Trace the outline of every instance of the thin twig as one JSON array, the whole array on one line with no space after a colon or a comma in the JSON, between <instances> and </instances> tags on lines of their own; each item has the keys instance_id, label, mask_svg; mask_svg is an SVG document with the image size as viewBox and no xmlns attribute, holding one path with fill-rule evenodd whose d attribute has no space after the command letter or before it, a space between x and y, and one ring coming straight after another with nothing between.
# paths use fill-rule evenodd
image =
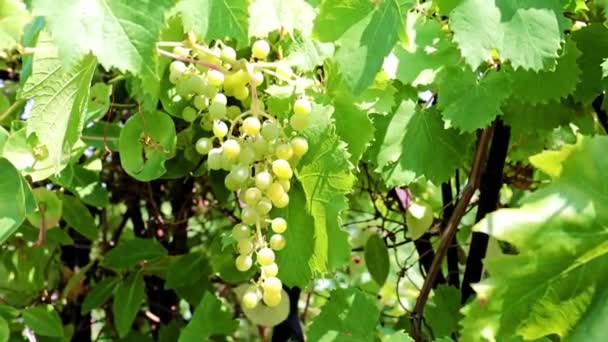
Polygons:
<instances>
[{"instance_id":1,"label":"thin twig","mask_svg":"<svg viewBox=\"0 0 608 342\"><path fill-rule=\"evenodd\" d=\"M224 68L220 66L210 63L182 56L157 48L157 53L164 56L172 58L178 60L186 62L203 66L212 69L219 71L223 73L227 73L228 71Z\"/></svg>"},{"instance_id":2,"label":"thin twig","mask_svg":"<svg viewBox=\"0 0 608 342\"><path fill-rule=\"evenodd\" d=\"M468 205L479 184L481 173L482 165L485 159L487 148L492 132L492 126L483 130L478 140L477 148L472 168L469 177L469 181L464 190L445 229L438 248L422 288L418 297L413 311L410 316L413 324L413 330L415 341L423 341L421 327L424 308L429 296L430 292L441 269L442 262L450 245Z\"/></svg>"}]
</instances>

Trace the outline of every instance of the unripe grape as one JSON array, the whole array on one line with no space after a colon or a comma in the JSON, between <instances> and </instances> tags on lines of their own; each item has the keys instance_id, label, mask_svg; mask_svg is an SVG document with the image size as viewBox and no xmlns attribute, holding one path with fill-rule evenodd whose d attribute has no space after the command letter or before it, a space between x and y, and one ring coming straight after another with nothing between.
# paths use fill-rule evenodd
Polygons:
<instances>
[{"instance_id":1,"label":"unripe grape","mask_svg":"<svg viewBox=\"0 0 608 342\"><path fill-rule=\"evenodd\" d=\"M169 79L170 83L176 85L180 82L182 81L182 75L180 74L169 73ZM181 100L181 97L177 97L180 99L174 102L179 102L179 100Z\"/></svg>"},{"instance_id":2,"label":"unripe grape","mask_svg":"<svg viewBox=\"0 0 608 342\"><path fill-rule=\"evenodd\" d=\"M291 144L287 143L283 143L276 146L275 153L275 154L279 159L290 160L294 153Z\"/></svg>"},{"instance_id":3,"label":"unripe grape","mask_svg":"<svg viewBox=\"0 0 608 342\"><path fill-rule=\"evenodd\" d=\"M248 224L253 224L257 221L258 217L257 213L254 207L247 206L242 209L241 215L241 219L243 223Z\"/></svg>"},{"instance_id":4,"label":"unripe grape","mask_svg":"<svg viewBox=\"0 0 608 342\"><path fill-rule=\"evenodd\" d=\"M233 139L227 139L222 145L223 154L226 158L234 160L239 156L240 151L241 151L239 142Z\"/></svg>"},{"instance_id":5,"label":"unripe grape","mask_svg":"<svg viewBox=\"0 0 608 342\"><path fill-rule=\"evenodd\" d=\"M266 278L271 277L275 277L278 273L278 267L276 263L271 263L270 265L264 266L261 267L262 277Z\"/></svg>"},{"instance_id":6,"label":"unripe grape","mask_svg":"<svg viewBox=\"0 0 608 342\"><path fill-rule=\"evenodd\" d=\"M239 254L249 254L253 252L254 247L253 243L249 240L248 239L244 239L239 241L237 247Z\"/></svg>"},{"instance_id":7,"label":"unripe grape","mask_svg":"<svg viewBox=\"0 0 608 342\"><path fill-rule=\"evenodd\" d=\"M274 161L273 160L272 167L273 172L278 178L285 179L289 179L293 176L293 172L290 165L289 164L286 160L282 159L278 159Z\"/></svg>"},{"instance_id":8,"label":"unripe grape","mask_svg":"<svg viewBox=\"0 0 608 342\"><path fill-rule=\"evenodd\" d=\"M233 160L228 158L223 154L222 153L221 160L221 169L223 170L230 171L232 170L234 165L234 161ZM238 185L240 188L240 183L242 183L243 182L239 182ZM236 182L237 182L235 178L234 180Z\"/></svg>"},{"instance_id":9,"label":"unripe grape","mask_svg":"<svg viewBox=\"0 0 608 342\"><path fill-rule=\"evenodd\" d=\"M225 59L231 60L235 60L237 56L236 52L232 47L228 46L224 46L221 50L221 54L220 56Z\"/></svg>"},{"instance_id":10,"label":"unripe grape","mask_svg":"<svg viewBox=\"0 0 608 342\"><path fill-rule=\"evenodd\" d=\"M225 106L227 105L227 98L224 94L220 93L217 93L213 98L212 103L219 103Z\"/></svg>"},{"instance_id":11,"label":"unripe grape","mask_svg":"<svg viewBox=\"0 0 608 342\"><path fill-rule=\"evenodd\" d=\"M258 291L247 291L243 296L242 300L242 304L244 308L251 309L255 308L258 305L260 298L257 292Z\"/></svg>"},{"instance_id":12,"label":"unripe grape","mask_svg":"<svg viewBox=\"0 0 608 342\"><path fill-rule=\"evenodd\" d=\"M278 234L284 233L287 229L287 224L286 220L280 217L277 217L272 220L271 225L271 229L276 233L280 233Z\"/></svg>"},{"instance_id":13,"label":"unripe grape","mask_svg":"<svg viewBox=\"0 0 608 342\"><path fill-rule=\"evenodd\" d=\"M284 179L280 179L276 181L283 187L283 188L285 192L288 192L290 190L291 184L289 180Z\"/></svg>"},{"instance_id":14,"label":"unripe grape","mask_svg":"<svg viewBox=\"0 0 608 342\"><path fill-rule=\"evenodd\" d=\"M290 143L293 150L293 152L296 157L300 157L307 153L309 147L306 139L302 137L294 137L291 141Z\"/></svg>"},{"instance_id":15,"label":"unripe grape","mask_svg":"<svg viewBox=\"0 0 608 342\"><path fill-rule=\"evenodd\" d=\"M213 148L213 144L211 140L211 139L203 137L203 138L198 139L195 145L196 150L199 154L204 155L208 154L211 149Z\"/></svg>"},{"instance_id":16,"label":"unripe grape","mask_svg":"<svg viewBox=\"0 0 608 342\"><path fill-rule=\"evenodd\" d=\"M244 272L250 269L253 263L251 255L240 255L236 258L235 263L236 269L242 272Z\"/></svg>"},{"instance_id":17,"label":"unripe grape","mask_svg":"<svg viewBox=\"0 0 608 342\"><path fill-rule=\"evenodd\" d=\"M282 289L282 284L281 280L275 277L269 277L265 279L262 285L262 286L265 292L267 291L270 292L280 292Z\"/></svg>"},{"instance_id":18,"label":"unripe grape","mask_svg":"<svg viewBox=\"0 0 608 342\"><path fill-rule=\"evenodd\" d=\"M299 98L301 99L296 100L293 107L294 113L294 114L299 115L307 115L311 113L312 107L311 102L304 98Z\"/></svg>"},{"instance_id":19,"label":"unripe grape","mask_svg":"<svg viewBox=\"0 0 608 342\"><path fill-rule=\"evenodd\" d=\"M212 170L219 170L221 167L222 156L222 152L221 148L212 148L209 152L207 161L209 169Z\"/></svg>"},{"instance_id":20,"label":"unripe grape","mask_svg":"<svg viewBox=\"0 0 608 342\"><path fill-rule=\"evenodd\" d=\"M261 215L265 215L269 213L271 211L272 207L272 203L269 199L265 198L262 198L258 203L257 202L256 209L260 216Z\"/></svg>"},{"instance_id":21,"label":"unripe grape","mask_svg":"<svg viewBox=\"0 0 608 342\"><path fill-rule=\"evenodd\" d=\"M177 94L182 98L188 98L193 92L190 82L187 80L180 79L176 84L175 89Z\"/></svg>"},{"instance_id":22,"label":"unripe grape","mask_svg":"<svg viewBox=\"0 0 608 342\"><path fill-rule=\"evenodd\" d=\"M267 196L274 202L276 200L280 199L285 192L283 188L279 183L275 182L273 182L268 188L266 192Z\"/></svg>"},{"instance_id":23,"label":"unripe grape","mask_svg":"<svg viewBox=\"0 0 608 342\"><path fill-rule=\"evenodd\" d=\"M243 122L242 127L243 133L250 136L254 136L258 134L260 132L261 124L258 118L251 116L252 117L247 117Z\"/></svg>"},{"instance_id":24,"label":"unripe grape","mask_svg":"<svg viewBox=\"0 0 608 342\"><path fill-rule=\"evenodd\" d=\"M266 305L270 307L274 307L279 305L280 304L282 299L282 295L280 291L278 292L273 292L265 291L263 295L263 300Z\"/></svg>"},{"instance_id":25,"label":"unripe grape","mask_svg":"<svg viewBox=\"0 0 608 342\"><path fill-rule=\"evenodd\" d=\"M203 95L196 95L193 100L193 103L196 109L197 108L199 110L203 110L207 108L209 106L209 102L207 97Z\"/></svg>"},{"instance_id":26,"label":"unripe grape","mask_svg":"<svg viewBox=\"0 0 608 342\"><path fill-rule=\"evenodd\" d=\"M220 120L225 118L226 117L227 107L223 104L214 102L210 104L208 108L209 116L214 120Z\"/></svg>"},{"instance_id":27,"label":"unripe grape","mask_svg":"<svg viewBox=\"0 0 608 342\"><path fill-rule=\"evenodd\" d=\"M241 113L241 111L239 107L234 105L232 105L228 107L227 106L226 115L227 118L232 120L238 117Z\"/></svg>"},{"instance_id":28,"label":"unripe grape","mask_svg":"<svg viewBox=\"0 0 608 342\"><path fill-rule=\"evenodd\" d=\"M175 60L177 61L175 61L171 62L169 69L170 69L170 74L175 76L176 78L180 78L186 71L187 73L188 68L184 62Z\"/></svg>"},{"instance_id":29,"label":"unripe grape","mask_svg":"<svg viewBox=\"0 0 608 342\"><path fill-rule=\"evenodd\" d=\"M218 87L222 85L224 81L224 74L221 72L217 70L208 70L207 76L207 80L210 85Z\"/></svg>"},{"instance_id":30,"label":"unripe grape","mask_svg":"<svg viewBox=\"0 0 608 342\"><path fill-rule=\"evenodd\" d=\"M291 116L290 121L290 125L293 129L297 131L301 131L307 128L309 124L309 119L307 115L301 115L295 114Z\"/></svg>"},{"instance_id":31,"label":"unripe grape","mask_svg":"<svg viewBox=\"0 0 608 342\"><path fill-rule=\"evenodd\" d=\"M270 51L270 47L269 43L265 40L258 40L253 43L251 51L253 56L254 57L260 59L265 59L268 55Z\"/></svg>"},{"instance_id":32,"label":"unripe grape","mask_svg":"<svg viewBox=\"0 0 608 342\"><path fill-rule=\"evenodd\" d=\"M268 142L261 136L257 136L253 141L253 142L252 146L255 152L257 157L261 160L268 151Z\"/></svg>"},{"instance_id":33,"label":"unripe grape","mask_svg":"<svg viewBox=\"0 0 608 342\"><path fill-rule=\"evenodd\" d=\"M197 94L202 94L207 91L208 86L207 82L203 76L196 74L189 76L188 81L193 92Z\"/></svg>"},{"instance_id":34,"label":"unripe grape","mask_svg":"<svg viewBox=\"0 0 608 342\"><path fill-rule=\"evenodd\" d=\"M283 249L286 245L286 241L282 234L273 234L270 240L270 247L274 250L278 251Z\"/></svg>"},{"instance_id":35,"label":"unripe grape","mask_svg":"<svg viewBox=\"0 0 608 342\"><path fill-rule=\"evenodd\" d=\"M232 235L235 240L241 240L246 239L250 237L250 230L246 225L242 224L238 224L233 227L232 231Z\"/></svg>"},{"instance_id":36,"label":"unripe grape","mask_svg":"<svg viewBox=\"0 0 608 342\"><path fill-rule=\"evenodd\" d=\"M277 122L273 120L266 120L262 125L261 132L262 138L263 136L265 140L271 141L277 138L280 134L280 128Z\"/></svg>"},{"instance_id":37,"label":"unripe grape","mask_svg":"<svg viewBox=\"0 0 608 342\"><path fill-rule=\"evenodd\" d=\"M182 112L182 118L187 122L193 122L196 118L198 114L196 110L196 109L193 108L189 106L188 106L184 108Z\"/></svg>"},{"instance_id":38,"label":"unripe grape","mask_svg":"<svg viewBox=\"0 0 608 342\"><path fill-rule=\"evenodd\" d=\"M229 173L224 179L224 184L227 189L231 191L235 191L239 189L241 183L237 181L232 173Z\"/></svg>"},{"instance_id":39,"label":"unripe grape","mask_svg":"<svg viewBox=\"0 0 608 342\"><path fill-rule=\"evenodd\" d=\"M262 172L257 173L255 177L255 184L258 189L263 190L267 189L270 185L272 182L272 177L270 173L266 171L262 171Z\"/></svg>"},{"instance_id":40,"label":"unripe grape","mask_svg":"<svg viewBox=\"0 0 608 342\"><path fill-rule=\"evenodd\" d=\"M252 80L254 84L256 87L261 85L264 81L264 76L262 72L258 71L253 74Z\"/></svg>"},{"instance_id":41,"label":"unripe grape","mask_svg":"<svg viewBox=\"0 0 608 342\"><path fill-rule=\"evenodd\" d=\"M215 120L213 124L213 132L215 136L221 139L222 138L228 133L228 129L227 125L223 121L217 120Z\"/></svg>"},{"instance_id":42,"label":"unripe grape","mask_svg":"<svg viewBox=\"0 0 608 342\"><path fill-rule=\"evenodd\" d=\"M233 96L237 99L241 101L242 101L246 100L249 96L249 89L246 85L242 85L244 86L241 86L234 88Z\"/></svg>"},{"instance_id":43,"label":"unripe grape","mask_svg":"<svg viewBox=\"0 0 608 342\"><path fill-rule=\"evenodd\" d=\"M235 165L231 170L229 174L231 174L239 184L242 184L249 179L250 173L250 169L247 167L243 165Z\"/></svg>"},{"instance_id":44,"label":"unripe grape","mask_svg":"<svg viewBox=\"0 0 608 342\"><path fill-rule=\"evenodd\" d=\"M243 146L241 150L238 160L240 164L245 165L251 165L255 160L255 153L254 151L251 147L247 146Z\"/></svg>"},{"instance_id":45,"label":"unripe grape","mask_svg":"<svg viewBox=\"0 0 608 342\"><path fill-rule=\"evenodd\" d=\"M250 205L253 205L259 202L259 201L262 197L262 192L257 188L253 187L247 189L244 194L243 199L244 202Z\"/></svg>"},{"instance_id":46,"label":"unripe grape","mask_svg":"<svg viewBox=\"0 0 608 342\"><path fill-rule=\"evenodd\" d=\"M233 89L238 86L246 84L248 81L248 75L245 71L241 70L239 70L234 73L226 75L225 74L224 84L224 88L233 88Z\"/></svg>"},{"instance_id":47,"label":"unripe grape","mask_svg":"<svg viewBox=\"0 0 608 342\"><path fill-rule=\"evenodd\" d=\"M275 199L271 199L274 206L278 208L282 208L286 207L289 203L289 197L287 193L285 193L279 198Z\"/></svg>"},{"instance_id":48,"label":"unripe grape","mask_svg":"<svg viewBox=\"0 0 608 342\"><path fill-rule=\"evenodd\" d=\"M275 255L273 251L269 248L268 247L264 247L257 252L257 256L256 260L261 266L265 266L269 265L275 261Z\"/></svg>"}]
</instances>

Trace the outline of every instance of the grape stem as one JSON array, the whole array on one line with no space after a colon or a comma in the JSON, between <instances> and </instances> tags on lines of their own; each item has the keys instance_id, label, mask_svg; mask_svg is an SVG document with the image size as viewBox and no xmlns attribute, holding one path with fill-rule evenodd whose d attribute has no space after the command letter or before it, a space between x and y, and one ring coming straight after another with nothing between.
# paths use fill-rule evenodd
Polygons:
<instances>
[{"instance_id":1,"label":"grape stem","mask_svg":"<svg viewBox=\"0 0 608 342\"><path fill-rule=\"evenodd\" d=\"M202 61L182 56L157 48L157 52L161 55L186 62L199 65L215 70L219 71L225 74L229 72L224 68L215 64Z\"/></svg>"}]
</instances>

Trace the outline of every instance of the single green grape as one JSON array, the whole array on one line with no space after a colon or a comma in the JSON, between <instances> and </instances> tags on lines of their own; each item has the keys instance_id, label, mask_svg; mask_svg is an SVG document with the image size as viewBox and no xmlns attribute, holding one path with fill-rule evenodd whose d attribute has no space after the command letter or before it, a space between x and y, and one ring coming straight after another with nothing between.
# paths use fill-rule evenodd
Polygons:
<instances>
[{"instance_id":1,"label":"single green grape","mask_svg":"<svg viewBox=\"0 0 608 342\"><path fill-rule=\"evenodd\" d=\"M243 307L247 309L251 309L255 308L258 304L260 300L260 296L258 295L257 291L247 291L243 297L242 299L242 303Z\"/></svg>"},{"instance_id":2,"label":"single green grape","mask_svg":"<svg viewBox=\"0 0 608 342\"><path fill-rule=\"evenodd\" d=\"M276 251L282 250L285 246L286 245L286 241L283 235L279 234L275 234L271 236L270 243L269 242L271 249L272 249Z\"/></svg>"},{"instance_id":3,"label":"single green grape","mask_svg":"<svg viewBox=\"0 0 608 342\"><path fill-rule=\"evenodd\" d=\"M262 193L259 189L255 187L251 187L246 190L243 197L243 201L248 204L250 205L254 205L258 203L262 197Z\"/></svg>"},{"instance_id":4,"label":"single green grape","mask_svg":"<svg viewBox=\"0 0 608 342\"><path fill-rule=\"evenodd\" d=\"M221 139L221 138L225 137L228 132L228 129L227 124L220 120L215 120L213 124L213 132L215 136Z\"/></svg>"},{"instance_id":5,"label":"single green grape","mask_svg":"<svg viewBox=\"0 0 608 342\"><path fill-rule=\"evenodd\" d=\"M274 200L271 199L274 206L278 208L282 208L286 207L289 203L289 197L287 193L284 193L281 197Z\"/></svg>"},{"instance_id":6,"label":"single green grape","mask_svg":"<svg viewBox=\"0 0 608 342\"><path fill-rule=\"evenodd\" d=\"M199 139L198 139L195 145L196 150L199 154L204 155L208 154L211 149L213 148L213 144L211 140L211 139L204 137Z\"/></svg>"},{"instance_id":7,"label":"single green grape","mask_svg":"<svg viewBox=\"0 0 608 342\"><path fill-rule=\"evenodd\" d=\"M267 171L263 171L258 173L257 173L255 177L255 184L257 188L261 190L265 190L271 185L273 178L271 174Z\"/></svg>"},{"instance_id":8,"label":"single green grape","mask_svg":"<svg viewBox=\"0 0 608 342\"><path fill-rule=\"evenodd\" d=\"M209 152L207 161L209 169L212 170L217 170L221 169L222 156L222 152L221 148L212 148Z\"/></svg>"},{"instance_id":9,"label":"single green grape","mask_svg":"<svg viewBox=\"0 0 608 342\"><path fill-rule=\"evenodd\" d=\"M307 153L309 147L308 143L306 139L302 137L293 137L290 143L293 150L293 154L297 157L300 157Z\"/></svg>"},{"instance_id":10,"label":"single green grape","mask_svg":"<svg viewBox=\"0 0 608 342\"><path fill-rule=\"evenodd\" d=\"M207 78L208 84L212 85L213 86L218 87L222 85L224 81L224 74L217 70L212 70L214 69L207 71Z\"/></svg>"},{"instance_id":11,"label":"single green grape","mask_svg":"<svg viewBox=\"0 0 608 342\"><path fill-rule=\"evenodd\" d=\"M280 133L280 128L277 122L273 120L267 120L262 124L261 133L262 137L268 141L271 141L279 137Z\"/></svg>"},{"instance_id":12,"label":"single green grape","mask_svg":"<svg viewBox=\"0 0 608 342\"><path fill-rule=\"evenodd\" d=\"M257 251L257 257L256 259L259 265L264 266L270 265L270 264L274 263L275 259L275 253L270 249L271 248L265 247Z\"/></svg>"},{"instance_id":13,"label":"single green grape","mask_svg":"<svg viewBox=\"0 0 608 342\"><path fill-rule=\"evenodd\" d=\"M273 182L268 188L266 191L266 195L274 202L275 200L279 200L285 192L283 188L279 183L275 182Z\"/></svg>"},{"instance_id":14,"label":"single green grape","mask_svg":"<svg viewBox=\"0 0 608 342\"><path fill-rule=\"evenodd\" d=\"M220 53L221 58L231 60L236 60L237 55L235 49L229 46L224 46L221 50L221 55Z\"/></svg>"},{"instance_id":15,"label":"single green grape","mask_svg":"<svg viewBox=\"0 0 608 342\"><path fill-rule=\"evenodd\" d=\"M246 225L242 224L238 224L233 227L232 231L232 235L235 240L241 240L246 239L250 237L250 230Z\"/></svg>"},{"instance_id":16,"label":"single green grape","mask_svg":"<svg viewBox=\"0 0 608 342\"><path fill-rule=\"evenodd\" d=\"M312 110L312 107L311 102L304 98L299 98L301 99L296 100L293 107L294 113L294 114L299 115L305 115L303 116L309 115Z\"/></svg>"},{"instance_id":17,"label":"single green grape","mask_svg":"<svg viewBox=\"0 0 608 342\"><path fill-rule=\"evenodd\" d=\"M239 142L233 139L226 139L222 145L223 155L227 158L234 160L239 156L241 150Z\"/></svg>"},{"instance_id":18,"label":"single green grape","mask_svg":"<svg viewBox=\"0 0 608 342\"><path fill-rule=\"evenodd\" d=\"M284 179L289 179L293 176L293 172L290 165L286 160L282 159L278 159L272 162L272 170L275 175L279 178Z\"/></svg>"},{"instance_id":19,"label":"single green grape","mask_svg":"<svg viewBox=\"0 0 608 342\"><path fill-rule=\"evenodd\" d=\"M253 207L247 206L242 209L241 215L241 219L243 223L248 224L253 224L257 221L258 217L257 210Z\"/></svg>"},{"instance_id":20,"label":"single green grape","mask_svg":"<svg viewBox=\"0 0 608 342\"><path fill-rule=\"evenodd\" d=\"M282 284L281 280L275 277L269 277L263 280L262 286L265 292L267 291L272 292L280 292L282 289Z\"/></svg>"},{"instance_id":21,"label":"single green grape","mask_svg":"<svg viewBox=\"0 0 608 342\"><path fill-rule=\"evenodd\" d=\"M209 101L207 97L199 94L200 95L196 95L193 99L193 103L196 109L197 108L199 110L203 110L209 107Z\"/></svg>"},{"instance_id":22,"label":"single green grape","mask_svg":"<svg viewBox=\"0 0 608 342\"><path fill-rule=\"evenodd\" d=\"M257 58L258 59L266 59L270 51L270 47L269 43L265 40L258 40L253 43L251 50L253 57Z\"/></svg>"},{"instance_id":23,"label":"single green grape","mask_svg":"<svg viewBox=\"0 0 608 342\"><path fill-rule=\"evenodd\" d=\"M246 100L249 96L249 89L246 85L242 85L244 86L241 86L234 88L233 95L235 98L241 101L242 101Z\"/></svg>"},{"instance_id":24,"label":"single green grape","mask_svg":"<svg viewBox=\"0 0 608 342\"><path fill-rule=\"evenodd\" d=\"M285 219L280 217L275 217L271 222L271 228L273 232L281 234L285 232L287 229L287 223Z\"/></svg>"},{"instance_id":25,"label":"single green grape","mask_svg":"<svg viewBox=\"0 0 608 342\"><path fill-rule=\"evenodd\" d=\"M208 109L209 115L213 120L219 120L224 119L226 118L227 108L224 104L214 102L209 105Z\"/></svg>"},{"instance_id":26,"label":"single green grape","mask_svg":"<svg viewBox=\"0 0 608 342\"><path fill-rule=\"evenodd\" d=\"M195 121L198 115L198 114L197 110L192 107L188 106L184 108L182 112L182 118L187 122L191 122Z\"/></svg>"},{"instance_id":27,"label":"single green grape","mask_svg":"<svg viewBox=\"0 0 608 342\"><path fill-rule=\"evenodd\" d=\"M271 264L264 266L261 267L262 276L263 278L274 277L278 274L278 267L276 263L271 263Z\"/></svg>"},{"instance_id":28,"label":"single green grape","mask_svg":"<svg viewBox=\"0 0 608 342\"><path fill-rule=\"evenodd\" d=\"M247 117L243 122L242 127L243 133L249 136L255 136L259 133L261 128L261 124L258 118L251 116L252 117Z\"/></svg>"},{"instance_id":29,"label":"single green grape","mask_svg":"<svg viewBox=\"0 0 608 342\"><path fill-rule=\"evenodd\" d=\"M282 298L282 296L281 292L271 292L265 291L263 295L263 300L266 305L270 307L274 307L278 306L281 302Z\"/></svg>"},{"instance_id":30,"label":"single green grape","mask_svg":"<svg viewBox=\"0 0 608 342\"><path fill-rule=\"evenodd\" d=\"M268 214L272 209L272 202L267 198L263 197L258 202L256 206L256 211L262 216Z\"/></svg>"},{"instance_id":31,"label":"single green grape","mask_svg":"<svg viewBox=\"0 0 608 342\"><path fill-rule=\"evenodd\" d=\"M239 254L248 254L252 253L254 249L254 245L253 244L250 240L246 239L244 239L238 241L237 247Z\"/></svg>"},{"instance_id":32,"label":"single green grape","mask_svg":"<svg viewBox=\"0 0 608 342\"><path fill-rule=\"evenodd\" d=\"M251 268L253 263L251 255L240 255L236 258L235 263L236 269L242 272L244 272L250 269Z\"/></svg>"},{"instance_id":33,"label":"single green grape","mask_svg":"<svg viewBox=\"0 0 608 342\"><path fill-rule=\"evenodd\" d=\"M235 178L236 181L240 184L242 184L249 179L250 175L250 169L247 167L243 165L238 164L234 166L233 166L229 174L232 174Z\"/></svg>"},{"instance_id":34,"label":"single green grape","mask_svg":"<svg viewBox=\"0 0 608 342\"><path fill-rule=\"evenodd\" d=\"M308 127L309 125L309 119L307 115L295 114L290 117L290 126L296 131L302 131Z\"/></svg>"},{"instance_id":35,"label":"single green grape","mask_svg":"<svg viewBox=\"0 0 608 342\"><path fill-rule=\"evenodd\" d=\"M275 155L280 159L289 160L293 156L294 152L292 147L291 144L287 143L282 143L277 145L275 151Z\"/></svg>"}]
</instances>

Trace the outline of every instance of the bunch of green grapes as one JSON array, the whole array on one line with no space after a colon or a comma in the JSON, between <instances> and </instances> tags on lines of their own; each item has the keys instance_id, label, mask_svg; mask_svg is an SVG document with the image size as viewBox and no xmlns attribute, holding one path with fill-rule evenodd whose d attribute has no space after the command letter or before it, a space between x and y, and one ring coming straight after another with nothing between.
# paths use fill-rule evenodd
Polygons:
<instances>
[{"instance_id":1,"label":"bunch of green grapes","mask_svg":"<svg viewBox=\"0 0 608 342\"><path fill-rule=\"evenodd\" d=\"M212 137L202 137L196 143L196 152L207 156L207 165L210 170L224 170L229 171L224 180L225 187L238 193L241 210L240 214L241 222L233 228L232 235L237 243L238 256L235 261L236 269L246 272L256 264L260 269L260 276L241 298L244 308L252 309L261 302L273 308L282 302L282 282L277 276L279 270L275 258L275 252L284 249L287 242L282 234L288 229L286 220L281 217L270 217L271 208L285 208L289 203L289 192L293 175L293 168L308 150L308 141L298 133L307 127L312 106L306 96L300 95L293 104L293 111L288 119L280 120L275 116L264 111L264 104L258 96L257 88L265 82L264 73L273 77L272 81L279 83L290 81L295 76L289 66L282 62L265 62L271 50L268 41L260 40L252 44L251 60L237 60L237 53L232 47L219 43L211 47L191 43L176 47L173 52L179 59L171 63L169 80L174 84L177 96L192 102L183 110L182 118L191 123L200 118L201 127L212 132Z\"/></svg>"}]
</instances>

